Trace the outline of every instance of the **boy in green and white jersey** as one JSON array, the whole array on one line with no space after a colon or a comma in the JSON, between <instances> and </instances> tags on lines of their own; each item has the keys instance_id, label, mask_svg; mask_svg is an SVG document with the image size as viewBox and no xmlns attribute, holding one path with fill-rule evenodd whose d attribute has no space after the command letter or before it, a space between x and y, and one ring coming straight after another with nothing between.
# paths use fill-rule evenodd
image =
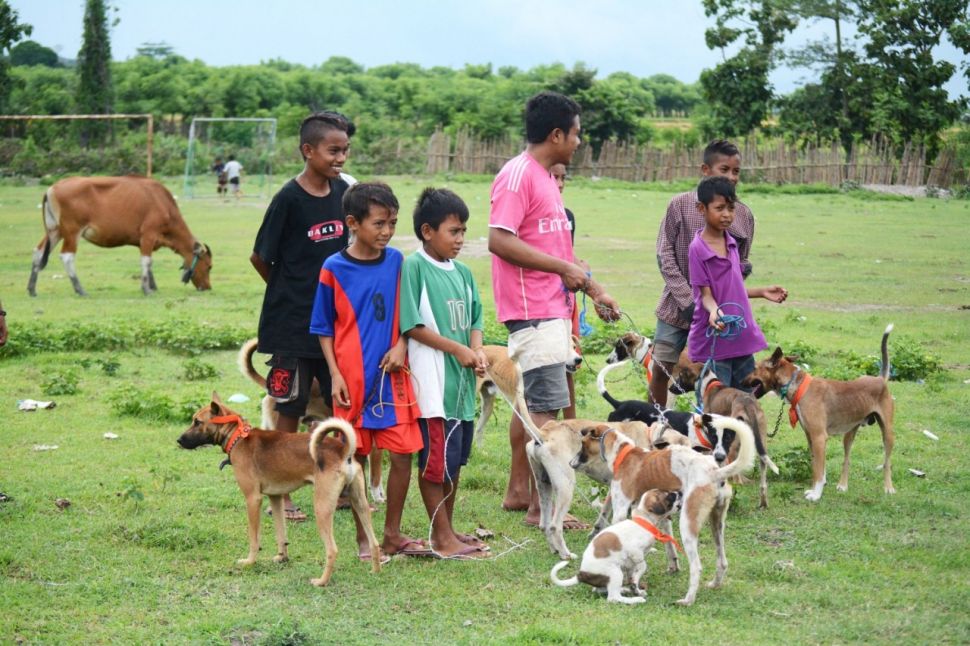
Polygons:
<instances>
[{"instance_id":1,"label":"boy in green and white jersey","mask_svg":"<svg viewBox=\"0 0 970 646\"><path fill-rule=\"evenodd\" d=\"M473 437L476 373L483 376L488 363L482 351L482 306L475 281L467 266L454 260L462 248L469 213L466 205L456 194L445 189L426 188L420 195L414 213L414 230L424 247L405 259L402 270L400 297L400 330L408 337L408 356L412 379L422 416L419 420L425 446L419 454L420 492L432 523L432 548L440 557L479 558L487 555L488 547L474 536L455 532L452 523L461 466L467 464Z\"/></svg>"}]
</instances>

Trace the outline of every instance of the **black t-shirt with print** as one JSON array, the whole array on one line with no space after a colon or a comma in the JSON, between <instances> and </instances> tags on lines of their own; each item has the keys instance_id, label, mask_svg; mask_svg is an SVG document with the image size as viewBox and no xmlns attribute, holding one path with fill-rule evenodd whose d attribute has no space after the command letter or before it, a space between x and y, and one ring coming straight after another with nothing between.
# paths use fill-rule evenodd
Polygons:
<instances>
[{"instance_id":1,"label":"black t-shirt with print","mask_svg":"<svg viewBox=\"0 0 970 646\"><path fill-rule=\"evenodd\" d=\"M321 198L308 194L295 179L288 181L275 196L267 210L254 244L254 251L270 268L259 324L259 352L299 357L322 358L318 337L309 333L310 317L323 260L347 246L348 233L342 208L342 198L349 185L342 179L330 180L330 195Z\"/></svg>"}]
</instances>

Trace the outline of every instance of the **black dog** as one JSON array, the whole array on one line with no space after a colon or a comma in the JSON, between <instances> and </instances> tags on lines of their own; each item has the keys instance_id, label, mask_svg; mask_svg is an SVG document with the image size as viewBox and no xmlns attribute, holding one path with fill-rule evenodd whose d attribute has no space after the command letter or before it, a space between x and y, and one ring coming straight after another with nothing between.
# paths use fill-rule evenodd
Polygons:
<instances>
[{"instance_id":1,"label":"black dog","mask_svg":"<svg viewBox=\"0 0 970 646\"><path fill-rule=\"evenodd\" d=\"M694 426L692 413L668 410L662 409L654 404L637 400L620 401L611 396L608 392L605 385L605 377L608 372L624 365L625 360L613 363L609 363L598 373L597 382L600 393L614 409L608 416L607 421L640 421L650 426L660 420L684 436L691 437ZM711 439L706 437L695 444L701 447L705 447L705 440Z\"/></svg>"}]
</instances>

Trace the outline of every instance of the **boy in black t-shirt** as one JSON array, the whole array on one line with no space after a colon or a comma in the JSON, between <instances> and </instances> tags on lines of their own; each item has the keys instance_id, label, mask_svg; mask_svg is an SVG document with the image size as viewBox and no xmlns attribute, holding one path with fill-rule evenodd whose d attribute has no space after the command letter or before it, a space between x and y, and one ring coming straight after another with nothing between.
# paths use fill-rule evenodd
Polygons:
<instances>
[{"instance_id":1,"label":"boy in black t-shirt","mask_svg":"<svg viewBox=\"0 0 970 646\"><path fill-rule=\"evenodd\" d=\"M305 118L300 127L300 150L305 162L304 170L274 196L257 235L250 261L267 284L258 329L258 351L273 355L266 389L277 399L276 409L279 414L277 431L297 432L300 418L305 414L313 378L319 382L321 392L330 404L330 373L316 336L309 334L310 316L323 260L347 246L348 235L341 203L351 177L341 175L355 127L345 116L335 112L319 112ZM286 495L284 499L286 519L298 521L307 517Z\"/></svg>"}]
</instances>

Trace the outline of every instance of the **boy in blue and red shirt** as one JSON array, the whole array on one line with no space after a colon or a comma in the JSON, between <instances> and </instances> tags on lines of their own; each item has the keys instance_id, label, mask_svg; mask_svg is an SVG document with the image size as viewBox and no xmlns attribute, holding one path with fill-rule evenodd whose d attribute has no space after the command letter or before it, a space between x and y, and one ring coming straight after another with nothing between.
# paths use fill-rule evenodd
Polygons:
<instances>
[{"instance_id":1,"label":"boy in blue and red shirt","mask_svg":"<svg viewBox=\"0 0 970 646\"><path fill-rule=\"evenodd\" d=\"M424 541L400 535L400 524L410 480L411 456L422 448L423 442L417 421L420 412L410 380L404 370L406 359L406 343L399 330L399 290L403 254L387 246L395 231L399 204L389 187L379 183L360 183L350 188L343 198L343 209L353 242L345 249L324 261L314 302L309 330L317 336L331 375L334 414L350 422L357 433L357 456L360 461L375 447L390 451L390 468L387 487L387 505L382 549L385 554L433 555ZM374 557L367 552L366 538L358 521L358 541L361 559Z\"/></svg>"}]
</instances>

